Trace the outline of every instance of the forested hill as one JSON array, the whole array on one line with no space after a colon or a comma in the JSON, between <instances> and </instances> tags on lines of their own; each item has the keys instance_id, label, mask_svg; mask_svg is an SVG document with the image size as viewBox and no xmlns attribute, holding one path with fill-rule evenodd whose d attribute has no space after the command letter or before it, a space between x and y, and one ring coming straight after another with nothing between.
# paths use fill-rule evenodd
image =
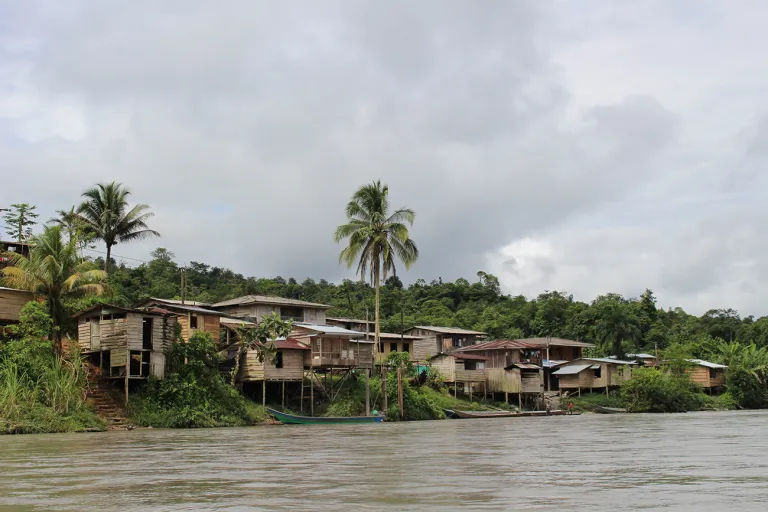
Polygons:
<instances>
[{"instance_id":1,"label":"forested hill","mask_svg":"<svg viewBox=\"0 0 768 512\"><path fill-rule=\"evenodd\" d=\"M768 345L768 318L741 318L734 310L712 310L700 317L689 315L679 308L667 311L657 308L652 291L647 290L639 298L628 298L613 294L598 297L590 303L579 302L566 292L548 291L531 300L524 297L503 295L496 276L479 272L473 282L463 279L450 282L419 280L405 288L398 278L389 278L382 290L382 330L392 332L415 325L455 326L487 332L492 338L519 338L548 335L594 342L605 352L610 352L609 345L615 339L624 340L625 349L650 351L657 345L661 349L674 345L694 356L698 355L698 348L720 338L727 342L738 341L764 346ZM372 288L357 281L346 280L339 284L307 279L300 282L293 278L265 278L245 277L229 270L192 261L186 268L186 299L213 302L246 294L274 295L333 305L328 315L365 318L366 312L373 318L374 293ZM131 305L146 297L180 298L180 270L171 252L160 248L152 253L152 260L133 269L122 264L111 272L110 281L117 296L112 300Z\"/></svg>"}]
</instances>

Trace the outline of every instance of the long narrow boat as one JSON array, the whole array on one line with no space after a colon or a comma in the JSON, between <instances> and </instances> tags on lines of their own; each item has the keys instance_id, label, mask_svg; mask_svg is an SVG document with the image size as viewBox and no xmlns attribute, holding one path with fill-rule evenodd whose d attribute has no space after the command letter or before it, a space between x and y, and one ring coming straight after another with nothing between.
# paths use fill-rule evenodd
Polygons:
<instances>
[{"instance_id":1,"label":"long narrow boat","mask_svg":"<svg viewBox=\"0 0 768 512\"><path fill-rule=\"evenodd\" d=\"M466 411L456 410L455 413L459 418L486 418L507 417L511 417L520 416L522 414L511 411Z\"/></svg>"},{"instance_id":2,"label":"long narrow boat","mask_svg":"<svg viewBox=\"0 0 768 512\"><path fill-rule=\"evenodd\" d=\"M459 418L455 410L449 409L442 409L447 419L455 419Z\"/></svg>"},{"instance_id":3,"label":"long narrow boat","mask_svg":"<svg viewBox=\"0 0 768 512\"><path fill-rule=\"evenodd\" d=\"M595 408L595 412L605 414L611 414L626 413L627 411L626 409L622 408L616 408L600 406L596 406Z\"/></svg>"},{"instance_id":4,"label":"long narrow boat","mask_svg":"<svg viewBox=\"0 0 768 512\"><path fill-rule=\"evenodd\" d=\"M311 417L294 415L281 412L273 409L267 408L268 412L283 424L333 424L356 423L378 423L384 421L384 416L365 416L343 417Z\"/></svg>"}]
</instances>

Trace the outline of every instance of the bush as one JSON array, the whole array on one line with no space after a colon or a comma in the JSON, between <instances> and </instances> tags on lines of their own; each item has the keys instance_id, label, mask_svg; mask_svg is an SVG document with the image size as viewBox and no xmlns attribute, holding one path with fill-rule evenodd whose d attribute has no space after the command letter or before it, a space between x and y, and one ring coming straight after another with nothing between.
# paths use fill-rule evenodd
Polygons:
<instances>
[{"instance_id":1,"label":"bush","mask_svg":"<svg viewBox=\"0 0 768 512\"><path fill-rule=\"evenodd\" d=\"M228 426L238 426L250 423L250 415L246 400L237 390L228 384L218 370L219 358L212 335L199 332L191 336L188 342L174 344L170 356L170 371L162 380L150 379L143 393L131 399L128 408L133 420L140 425L160 427L184 428Z\"/></svg>"},{"instance_id":2,"label":"bush","mask_svg":"<svg viewBox=\"0 0 768 512\"><path fill-rule=\"evenodd\" d=\"M708 401L699 387L691 381L687 374L674 373L660 370L655 368L639 368L632 371L632 379L624 383L621 389L621 399L626 408L632 412L683 412L703 409Z\"/></svg>"},{"instance_id":3,"label":"bush","mask_svg":"<svg viewBox=\"0 0 768 512\"><path fill-rule=\"evenodd\" d=\"M9 329L11 335L0 339L0 430L7 433L31 433L81 431L87 429L104 429L105 425L101 422L85 403L87 384L87 369L77 352L62 357L54 355L52 344L45 338L50 332L51 321L42 303L30 302L22 310L20 323Z\"/></svg>"}]
</instances>

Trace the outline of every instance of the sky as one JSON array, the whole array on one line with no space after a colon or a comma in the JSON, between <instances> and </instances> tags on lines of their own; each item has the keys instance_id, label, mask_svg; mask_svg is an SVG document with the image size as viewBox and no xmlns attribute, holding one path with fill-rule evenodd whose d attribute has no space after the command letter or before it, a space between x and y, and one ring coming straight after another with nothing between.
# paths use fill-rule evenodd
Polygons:
<instances>
[{"instance_id":1,"label":"sky","mask_svg":"<svg viewBox=\"0 0 768 512\"><path fill-rule=\"evenodd\" d=\"M608 291L636 297L651 287L663 308L679 306L698 315L712 308L735 308L744 316L768 314L768 236L767 232L768 91L768 4L760 0L594 1L435 0L375 2L226 0L215 3L204 1L0 1L0 208L19 201L36 204L43 220L77 203L82 192L97 182L122 181L136 202L150 204L161 239L114 247L116 255L143 260L159 245L174 252L179 262L198 261L261 277L353 278L354 272L340 265L332 231L345 220L343 207L358 186L379 178L389 185L392 205L412 207L418 216L411 232L422 256L403 280L473 278L480 269L498 276L505 292L533 297L547 290L564 290L587 302Z\"/></svg>"}]
</instances>

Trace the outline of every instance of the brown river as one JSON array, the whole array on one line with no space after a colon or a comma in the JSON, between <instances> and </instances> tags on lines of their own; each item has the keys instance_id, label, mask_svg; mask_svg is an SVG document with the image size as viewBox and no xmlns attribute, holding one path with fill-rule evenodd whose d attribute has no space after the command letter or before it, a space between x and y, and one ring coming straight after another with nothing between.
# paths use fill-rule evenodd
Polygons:
<instances>
[{"instance_id":1,"label":"brown river","mask_svg":"<svg viewBox=\"0 0 768 512\"><path fill-rule=\"evenodd\" d=\"M270 426L230 429L190 430L143 430L89 434L0 436L0 510L162 510L451 510L599 510L768 511L768 412L712 412L671 415L587 415L568 417L477 419L347 426Z\"/></svg>"}]
</instances>

